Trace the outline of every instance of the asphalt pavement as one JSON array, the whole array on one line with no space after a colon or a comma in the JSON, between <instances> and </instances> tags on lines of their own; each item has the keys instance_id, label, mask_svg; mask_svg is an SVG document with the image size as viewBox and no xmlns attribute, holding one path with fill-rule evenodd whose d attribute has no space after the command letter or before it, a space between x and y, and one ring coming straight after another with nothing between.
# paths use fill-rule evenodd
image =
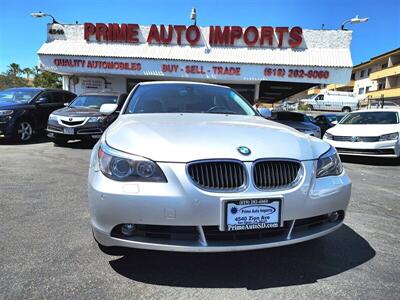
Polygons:
<instances>
[{"instance_id":1,"label":"asphalt pavement","mask_svg":"<svg viewBox=\"0 0 400 300\"><path fill-rule=\"evenodd\" d=\"M400 183L400 163L389 160L344 158L344 165L353 182L352 198L344 226L336 232L322 238L296 245L264 250L233 253L195 254L130 250L119 256L111 256L102 252L93 240L89 224L86 191L88 164L91 146L75 142L66 147L56 147L44 138L27 145L15 145L4 141L0 141L0 299L165 299L269 299L399 299L400 295Z\"/></svg>"}]
</instances>

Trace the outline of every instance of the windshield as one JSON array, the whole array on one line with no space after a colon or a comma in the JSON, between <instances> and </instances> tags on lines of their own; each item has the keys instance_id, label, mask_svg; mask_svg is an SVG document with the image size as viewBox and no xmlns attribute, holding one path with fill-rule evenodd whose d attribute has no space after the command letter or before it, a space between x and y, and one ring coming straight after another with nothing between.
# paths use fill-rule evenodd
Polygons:
<instances>
[{"instance_id":1,"label":"windshield","mask_svg":"<svg viewBox=\"0 0 400 300\"><path fill-rule=\"evenodd\" d=\"M340 124L397 124L399 123L398 114L395 112L354 112L356 113L351 113L347 115L341 120Z\"/></svg>"},{"instance_id":2,"label":"windshield","mask_svg":"<svg viewBox=\"0 0 400 300\"><path fill-rule=\"evenodd\" d=\"M31 89L9 89L1 91L0 92L0 102L5 102L24 103L28 103L34 96L40 92L39 90Z\"/></svg>"},{"instance_id":3,"label":"windshield","mask_svg":"<svg viewBox=\"0 0 400 300\"><path fill-rule=\"evenodd\" d=\"M305 122L311 122L311 120L305 115L296 113L284 112L276 112L272 114L271 120L284 121Z\"/></svg>"},{"instance_id":4,"label":"windshield","mask_svg":"<svg viewBox=\"0 0 400 300\"><path fill-rule=\"evenodd\" d=\"M140 85L134 93L130 100L125 112L126 114L143 113L203 113L226 114L249 115L253 116L257 115L251 105L234 91L228 88L216 86L196 84L186 84L180 83L174 84L160 84Z\"/></svg>"},{"instance_id":5,"label":"windshield","mask_svg":"<svg viewBox=\"0 0 400 300\"><path fill-rule=\"evenodd\" d=\"M88 108L98 109L100 108L102 104L117 104L117 100L118 98L117 96L103 95L82 95L75 98L75 99L69 106L69 107L76 108L81 108L79 107Z\"/></svg>"}]
</instances>

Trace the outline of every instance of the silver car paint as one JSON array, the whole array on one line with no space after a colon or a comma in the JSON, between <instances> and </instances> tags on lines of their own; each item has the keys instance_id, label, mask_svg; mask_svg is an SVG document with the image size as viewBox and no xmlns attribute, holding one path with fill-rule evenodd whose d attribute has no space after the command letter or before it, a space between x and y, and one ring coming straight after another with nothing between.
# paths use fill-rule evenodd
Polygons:
<instances>
[{"instance_id":1,"label":"silver car paint","mask_svg":"<svg viewBox=\"0 0 400 300\"><path fill-rule=\"evenodd\" d=\"M286 126L268 121L258 116L246 116L211 114L133 114L120 116L107 130L100 141L93 149L89 171L88 188L89 208L93 232L97 241L106 246L122 246L147 249L175 251L210 252L247 250L279 246L300 242L324 235L340 227L340 222L319 230L311 230L302 236L288 235L287 240L248 244L240 242L225 245L213 246L207 245L201 240L192 244L182 244L177 241L161 243L139 240L133 241L111 237L110 233L113 227L122 223L181 226L198 226L200 238L203 225L221 225L223 221L223 201L227 199L243 199L275 197L283 197L282 216L284 221L311 217L340 210L346 211L350 198L351 182L345 171L340 176L330 176L316 179L315 175L317 159L330 148L329 144L316 138L310 137ZM251 181L244 190L234 193L220 193L201 190L192 183L186 172L186 166L188 162L201 159L228 159L242 160L251 175L252 161L263 158L288 158L300 161L303 169L302 179L297 185L287 190L275 191L259 191ZM104 143L121 152L121 156L129 158L130 155L142 156L156 161L168 179L168 183L118 182L105 177L98 168L97 153L100 143ZM250 156L243 156L236 149L240 146L245 146L251 149Z\"/></svg>"}]
</instances>

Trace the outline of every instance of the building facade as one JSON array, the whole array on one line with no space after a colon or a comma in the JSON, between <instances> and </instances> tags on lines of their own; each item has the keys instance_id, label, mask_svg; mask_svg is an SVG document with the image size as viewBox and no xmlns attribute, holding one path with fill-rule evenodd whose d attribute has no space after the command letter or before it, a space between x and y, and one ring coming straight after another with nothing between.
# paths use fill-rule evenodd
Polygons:
<instances>
[{"instance_id":1,"label":"building facade","mask_svg":"<svg viewBox=\"0 0 400 300\"><path fill-rule=\"evenodd\" d=\"M360 100L362 104L366 105L368 101L381 99L393 101L400 103L400 47L391 51L379 55L372 58L368 61L357 65L353 67L350 81L345 84L331 84L324 86L317 86L307 91L309 95L317 94L326 90L346 91L351 92Z\"/></svg>"},{"instance_id":2,"label":"building facade","mask_svg":"<svg viewBox=\"0 0 400 300\"><path fill-rule=\"evenodd\" d=\"M78 94L88 91L105 90L128 92L139 82L153 80L186 80L210 82L227 85L234 88L251 102L258 98L264 102L274 102L288 97L317 84L328 84L332 82L347 83L350 77L352 66L350 47L352 33L348 31L332 30L309 30L298 27L278 27L264 26L260 27L218 26L201 27L194 25L156 25L85 23L69 25L48 24L46 41L38 51L40 68L63 75L63 88Z\"/></svg>"}]
</instances>

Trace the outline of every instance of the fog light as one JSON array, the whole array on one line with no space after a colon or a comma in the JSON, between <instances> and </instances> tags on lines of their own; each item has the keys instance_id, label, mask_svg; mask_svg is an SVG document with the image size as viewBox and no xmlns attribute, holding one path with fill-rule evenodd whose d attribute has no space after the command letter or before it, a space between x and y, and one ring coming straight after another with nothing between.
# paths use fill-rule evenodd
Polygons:
<instances>
[{"instance_id":1,"label":"fog light","mask_svg":"<svg viewBox=\"0 0 400 300\"><path fill-rule=\"evenodd\" d=\"M126 224L122 225L121 229L121 233L126 236L131 236L133 233L135 229L135 228L134 224Z\"/></svg>"},{"instance_id":2,"label":"fog light","mask_svg":"<svg viewBox=\"0 0 400 300\"><path fill-rule=\"evenodd\" d=\"M333 222L337 221L339 217L339 213L336 211L337 212L330 213L328 216L329 222Z\"/></svg>"}]
</instances>

